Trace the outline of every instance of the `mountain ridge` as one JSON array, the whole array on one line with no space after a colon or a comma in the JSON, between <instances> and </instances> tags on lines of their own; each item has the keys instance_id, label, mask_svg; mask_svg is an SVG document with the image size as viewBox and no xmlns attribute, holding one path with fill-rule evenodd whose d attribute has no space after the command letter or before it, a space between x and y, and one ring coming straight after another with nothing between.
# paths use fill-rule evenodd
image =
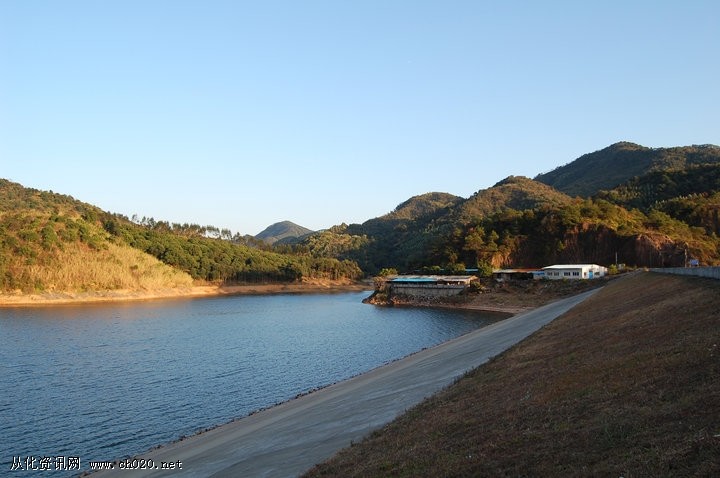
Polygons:
<instances>
[{"instance_id":1,"label":"mountain ridge","mask_svg":"<svg viewBox=\"0 0 720 478\"><path fill-rule=\"evenodd\" d=\"M403 214L401 218L395 211L358 225L351 225L337 235L336 242L351 244L349 236L366 239L356 240L357 250L343 249L341 257L357 261L365 271L374 272L387 268L410 271L430 266L459 271L482 264L486 267L535 267L560 262L593 262L608 264L618 261L639 266L660 266L683 265L689 255L705 264L720 264L720 212L720 191L717 179L720 175L720 147L709 145L653 149L627 142L620 142L581 157L555 170L555 179L550 172L532 179L521 176L509 176L489 188L480 190L468 198L458 198L429 214ZM406 205L428 195L420 195L400 204L395 210L406 210ZM603 178L604 170L615 171L609 181ZM334 250L326 245L334 240L326 235L323 249ZM561 190L553 186L556 178L560 183ZM641 210L636 209L636 204L645 205ZM621 167L626 162L631 168Z\"/></svg>"}]
</instances>

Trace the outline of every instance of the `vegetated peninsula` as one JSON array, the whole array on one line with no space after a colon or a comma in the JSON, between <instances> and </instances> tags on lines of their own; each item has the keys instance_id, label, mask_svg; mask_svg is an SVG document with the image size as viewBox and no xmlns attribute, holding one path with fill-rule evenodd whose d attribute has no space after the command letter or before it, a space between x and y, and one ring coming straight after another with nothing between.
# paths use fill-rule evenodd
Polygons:
<instances>
[{"instance_id":1,"label":"vegetated peninsula","mask_svg":"<svg viewBox=\"0 0 720 478\"><path fill-rule=\"evenodd\" d=\"M202 287L204 291L251 285L255 291L272 284L298 288L310 285L349 284L387 268L399 271L436 270L463 271L468 267L484 271L501 267L540 267L555 263L625 264L638 267L683 266L691 260L706 265L720 264L720 147L708 145L652 149L624 141L581 157L535 179L513 175L467 198L437 191L409 198L389 214L358 224L340 224L316 233L287 221L275 224L256 237L244 236L213 226L170 223L152 218L132 219L105 211L65 195L27 188L7 180L0 180L0 300L4 302L27 302L28 297L62 300L192 294Z\"/></svg>"}]
</instances>

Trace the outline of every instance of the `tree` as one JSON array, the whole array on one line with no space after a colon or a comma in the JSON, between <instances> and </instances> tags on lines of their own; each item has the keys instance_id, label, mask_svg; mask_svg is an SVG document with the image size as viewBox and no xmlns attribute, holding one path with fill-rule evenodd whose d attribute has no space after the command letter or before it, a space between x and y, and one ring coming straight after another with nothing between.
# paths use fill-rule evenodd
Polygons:
<instances>
[{"instance_id":1,"label":"tree","mask_svg":"<svg viewBox=\"0 0 720 478\"><path fill-rule=\"evenodd\" d=\"M483 261L482 261L478 263L478 271L477 275L480 277L486 278L491 277L493 273L493 269L492 265L487 262Z\"/></svg>"},{"instance_id":2,"label":"tree","mask_svg":"<svg viewBox=\"0 0 720 478\"><path fill-rule=\"evenodd\" d=\"M393 268L384 268L379 271L378 276L383 277L391 276L394 275L398 275L398 273L397 269Z\"/></svg>"}]
</instances>

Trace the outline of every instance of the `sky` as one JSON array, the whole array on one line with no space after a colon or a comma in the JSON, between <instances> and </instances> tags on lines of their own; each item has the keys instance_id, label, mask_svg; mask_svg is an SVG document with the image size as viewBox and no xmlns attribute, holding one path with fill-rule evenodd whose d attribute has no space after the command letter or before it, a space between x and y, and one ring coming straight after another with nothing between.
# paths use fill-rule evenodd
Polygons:
<instances>
[{"instance_id":1,"label":"sky","mask_svg":"<svg viewBox=\"0 0 720 478\"><path fill-rule=\"evenodd\" d=\"M533 177L619 141L629 141L653 148L720 142L720 1L585 1L263 0L0 0L0 176L28 187L62 193L114 213L227 228L234 233L254 235L275 222L288 220L317 231L340 223L360 223L387 213L412 196L437 191L467 197L512 175Z\"/></svg>"}]
</instances>

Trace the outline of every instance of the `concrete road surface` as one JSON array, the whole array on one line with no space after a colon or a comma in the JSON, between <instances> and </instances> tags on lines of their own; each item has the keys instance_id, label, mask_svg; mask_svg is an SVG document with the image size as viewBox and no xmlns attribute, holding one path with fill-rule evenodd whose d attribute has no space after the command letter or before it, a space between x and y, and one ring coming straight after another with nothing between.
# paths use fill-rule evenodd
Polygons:
<instances>
[{"instance_id":1,"label":"concrete road surface","mask_svg":"<svg viewBox=\"0 0 720 478\"><path fill-rule=\"evenodd\" d=\"M138 471L116 470L98 473L92 476L153 477L159 476L188 477L295 477L392 420L414 405L452 383L455 379L499 354L584 300L596 291L590 291L504 320L369 372L206 432L152 451L137 458L153 460L154 465L161 467L163 462L175 465L175 469Z\"/></svg>"}]
</instances>

